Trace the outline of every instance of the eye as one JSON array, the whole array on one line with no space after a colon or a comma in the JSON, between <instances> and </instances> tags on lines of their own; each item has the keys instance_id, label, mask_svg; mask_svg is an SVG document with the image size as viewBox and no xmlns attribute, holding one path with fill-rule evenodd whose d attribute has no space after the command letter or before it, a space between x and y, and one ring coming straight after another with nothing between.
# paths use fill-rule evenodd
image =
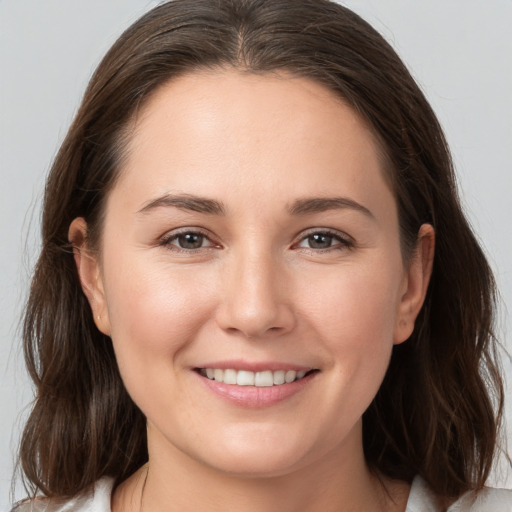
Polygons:
<instances>
[{"instance_id":1,"label":"eye","mask_svg":"<svg viewBox=\"0 0 512 512\"><path fill-rule=\"evenodd\" d=\"M204 248L215 247L215 244L203 233L196 231L182 231L182 232L169 235L162 239L160 245L166 246L172 249L177 250L192 251Z\"/></svg>"},{"instance_id":2,"label":"eye","mask_svg":"<svg viewBox=\"0 0 512 512\"><path fill-rule=\"evenodd\" d=\"M353 246L353 242L347 237L345 237L340 234L334 233L330 231L316 231L310 233L299 241L300 242L296 245L301 248L320 250L338 249L342 250Z\"/></svg>"},{"instance_id":3,"label":"eye","mask_svg":"<svg viewBox=\"0 0 512 512\"><path fill-rule=\"evenodd\" d=\"M306 242L309 248L318 249L322 249L331 248L334 237L332 235L324 233L316 233L308 236L303 242Z\"/></svg>"}]
</instances>

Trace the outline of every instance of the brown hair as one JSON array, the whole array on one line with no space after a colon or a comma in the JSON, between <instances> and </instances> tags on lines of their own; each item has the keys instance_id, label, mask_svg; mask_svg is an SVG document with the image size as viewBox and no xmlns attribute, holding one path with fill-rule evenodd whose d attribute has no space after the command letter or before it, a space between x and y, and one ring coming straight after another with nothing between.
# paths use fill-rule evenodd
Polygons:
<instances>
[{"instance_id":1,"label":"brown hair","mask_svg":"<svg viewBox=\"0 0 512 512\"><path fill-rule=\"evenodd\" d=\"M436 253L429 291L410 340L395 347L385 380L363 419L364 453L371 467L391 477L409 481L419 473L440 496L456 497L468 489L481 489L489 473L495 450L503 396L502 384L494 359L495 341L492 332L495 287L490 268L459 206L449 152L441 128L428 102L394 51L370 25L346 8L326 0L177 0L159 5L130 27L111 48L92 78L80 108L56 158L47 181L42 226L42 249L34 275L24 323L24 345L28 369L37 389L37 397L22 438L20 461L28 486L49 496L74 495L105 474L122 481L147 460L145 418L129 397L120 378L110 339L96 329L88 303L81 289L67 235L72 219L82 216L88 221L90 242L97 243L105 200L119 172L129 119L159 85L180 74L203 68L233 67L249 73L284 71L320 82L343 98L372 126L386 154L388 176L397 199L404 256L411 254L421 223L430 222L436 230Z\"/></svg>"}]
</instances>

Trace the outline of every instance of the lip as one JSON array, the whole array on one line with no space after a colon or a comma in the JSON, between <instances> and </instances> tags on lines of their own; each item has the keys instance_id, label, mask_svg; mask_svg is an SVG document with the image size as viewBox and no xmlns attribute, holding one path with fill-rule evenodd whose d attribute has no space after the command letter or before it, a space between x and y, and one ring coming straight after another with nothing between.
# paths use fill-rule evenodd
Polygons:
<instances>
[{"instance_id":1,"label":"lip","mask_svg":"<svg viewBox=\"0 0 512 512\"><path fill-rule=\"evenodd\" d=\"M315 378L319 373L319 371L315 371L296 381L280 385L275 385L270 387L244 386L223 383L203 377L199 372L193 371L195 375L209 392L234 406L244 408L263 408L275 405L289 399L304 390ZM257 364L248 364L242 367L240 365L234 366L232 361L229 366L220 365L217 363L211 366L210 365L200 368L210 368L229 369L236 368L237 370L258 371L270 370L275 371L286 369L308 370L308 367L282 365L278 363L273 367L268 365L264 366Z\"/></svg>"}]
</instances>

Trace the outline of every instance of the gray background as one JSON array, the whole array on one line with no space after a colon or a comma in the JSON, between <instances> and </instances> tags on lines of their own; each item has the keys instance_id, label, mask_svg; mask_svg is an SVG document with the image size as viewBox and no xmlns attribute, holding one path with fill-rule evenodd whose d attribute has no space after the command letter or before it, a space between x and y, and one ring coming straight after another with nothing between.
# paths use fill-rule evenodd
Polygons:
<instances>
[{"instance_id":1,"label":"gray background","mask_svg":"<svg viewBox=\"0 0 512 512\"><path fill-rule=\"evenodd\" d=\"M38 247L39 209L45 175L72 118L89 77L101 57L125 27L158 2L142 0L0 0L0 372L0 510L8 508L10 482L20 430L32 395L23 367L19 343L18 321L28 287L30 271ZM512 21L512 0L431 0L420 2L405 0L350 0L345 2L374 25L395 47L427 94L446 131L459 175L459 185L469 217L485 248L495 271L502 296L501 313L498 333L508 351L512 352L512 333L511 318L506 309L512 305L512 99L512 37L509 32ZM493 482L512 487L512 472L502 463L493 476ZM512 361L504 354L503 364L507 373L512 375ZM509 400L507 414L512 425L512 405ZM512 448L511 427L506 435Z\"/></svg>"}]
</instances>

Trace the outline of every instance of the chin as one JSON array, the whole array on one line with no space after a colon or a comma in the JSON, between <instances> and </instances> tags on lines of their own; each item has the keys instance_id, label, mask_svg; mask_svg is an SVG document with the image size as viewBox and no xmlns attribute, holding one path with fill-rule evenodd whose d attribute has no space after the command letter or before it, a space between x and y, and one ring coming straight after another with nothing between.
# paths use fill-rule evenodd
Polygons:
<instances>
[{"instance_id":1,"label":"chin","mask_svg":"<svg viewBox=\"0 0 512 512\"><path fill-rule=\"evenodd\" d=\"M269 432L268 429L257 429L256 433L252 428L247 432L222 438L217 437L208 450L204 450L207 440L205 442L197 460L218 471L243 478L263 478L284 476L308 465L312 460L311 453L318 453L312 446L309 450L304 435L290 435L285 428L278 427Z\"/></svg>"},{"instance_id":2,"label":"chin","mask_svg":"<svg viewBox=\"0 0 512 512\"><path fill-rule=\"evenodd\" d=\"M210 468L214 470L234 477L251 479L279 477L287 475L308 464L295 454L275 453L266 452L261 450L256 450L251 453L245 455L239 454L230 454L230 457L209 461Z\"/></svg>"}]
</instances>

